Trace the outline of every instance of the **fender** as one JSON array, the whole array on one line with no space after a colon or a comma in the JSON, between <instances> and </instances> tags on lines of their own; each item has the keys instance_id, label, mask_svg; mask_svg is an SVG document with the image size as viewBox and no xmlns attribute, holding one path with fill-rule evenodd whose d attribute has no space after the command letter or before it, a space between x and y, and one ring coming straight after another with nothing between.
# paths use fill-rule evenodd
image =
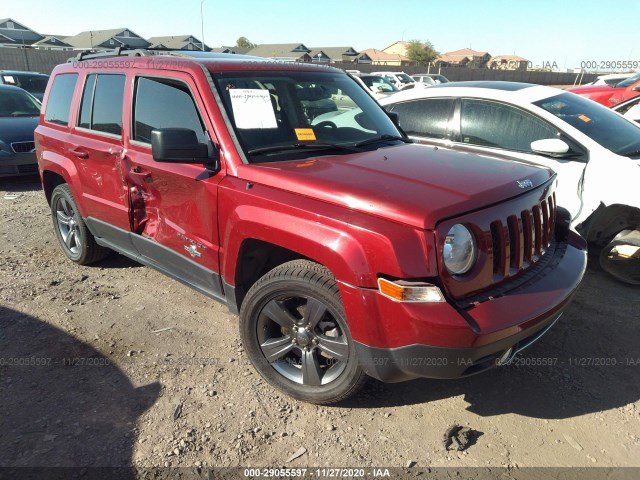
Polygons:
<instances>
[{"instance_id":1,"label":"fender","mask_svg":"<svg viewBox=\"0 0 640 480\"><path fill-rule=\"evenodd\" d=\"M79 180L77 168L74 162L63 156L56 153L48 148L43 148L39 163L40 161L41 181L49 202L52 189L45 184L45 172L51 172L56 174L63 178L65 182L69 185L76 201L79 211L84 219L89 215L82 199L82 186Z\"/></svg>"},{"instance_id":2,"label":"fender","mask_svg":"<svg viewBox=\"0 0 640 480\"><path fill-rule=\"evenodd\" d=\"M235 286L236 265L243 242L247 239L254 239L280 246L324 265L333 273L337 280L355 286L377 288L377 275L383 274L399 278L427 278L437 276L434 234L387 220L356 212L310 198L258 184L251 184L233 177L226 177L220 185L218 209L221 247L221 272L225 282Z\"/></svg>"}]
</instances>

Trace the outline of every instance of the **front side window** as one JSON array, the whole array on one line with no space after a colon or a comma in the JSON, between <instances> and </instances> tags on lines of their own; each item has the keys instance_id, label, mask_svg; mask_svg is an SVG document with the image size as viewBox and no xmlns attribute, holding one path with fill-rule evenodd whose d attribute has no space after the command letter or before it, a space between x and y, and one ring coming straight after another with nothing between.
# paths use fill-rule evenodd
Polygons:
<instances>
[{"instance_id":1,"label":"front side window","mask_svg":"<svg viewBox=\"0 0 640 480\"><path fill-rule=\"evenodd\" d=\"M151 131L155 129L170 128L186 128L194 131L201 143L206 143L207 139L204 126L189 88L182 82L170 79L146 77L141 77L137 80L135 96L133 127L133 140L146 143L151 143Z\"/></svg>"},{"instance_id":2,"label":"front side window","mask_svg":"<svg viewBox=\"0 0 640 480\"><path fill-rule=\"evenodd\" d=\"M124 88L126 79L125 75L105 74L93 74L88 76L84 88L80 111L78 126L97 131L120 136L122 132L122 119Z\"/></svg>"},{"instance_id":3,"label":"front side window","mask_svg":"<svg viewBox=\"0 0 640 480\"><path fill-rule=\"evenodd\" d=\"M55 77L49 96L45 113L45 121L61 125L67 125L69 120L69 116L72 99L78 77L78 74L62 74Z\"/></svg>"},{"instance_id":4,"label":"front side window","mask_svg":"<svg viewBox=\"0 0 640 480\"><path fill-rule=\"evenodd\" d=\"M548 124L534 116L520 109L497 102L472 99L462 99L460 135L462 143L505 149L523 152L532 152L531 145L533 141L559 137L559 132Z\"/></svg>"},{"instance_id":5,"label":"front side window","mask_svg":"<svg viewBox=\"0 0 640 480\"><path fill-rule=\"evenodd\" d=\"M389 108L392 111L398 113L403 130L410 135L422 136L430 138L441 139L447 139L449 121L454 107L454 99L423 99L395 104Z\"/></svg>"}]
</instances>

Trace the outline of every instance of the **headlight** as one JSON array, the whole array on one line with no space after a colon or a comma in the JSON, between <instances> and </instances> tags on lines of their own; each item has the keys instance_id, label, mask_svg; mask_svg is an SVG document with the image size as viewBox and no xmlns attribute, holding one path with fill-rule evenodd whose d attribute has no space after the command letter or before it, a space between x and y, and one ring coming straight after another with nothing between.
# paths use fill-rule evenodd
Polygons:
<instances>
[{"instance_id":1,"label":"headlight","mask_svg":"<svg viewBox=\"0 0 640 480\"><path fill-rule=\"evenodd\" d=\"M474 238L470 230L461 224L454 224L447 234L444 246L444 263L447 269L451 274L458 275L468 272L472 267L476 259L476 247Z\"/></svg>"}]
</instances>

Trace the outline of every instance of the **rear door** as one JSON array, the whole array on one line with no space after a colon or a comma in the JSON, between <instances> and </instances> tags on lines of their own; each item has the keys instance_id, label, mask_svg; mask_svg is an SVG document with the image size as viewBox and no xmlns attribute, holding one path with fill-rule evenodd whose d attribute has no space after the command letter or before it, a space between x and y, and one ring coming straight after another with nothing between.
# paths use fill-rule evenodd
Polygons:
<instances>
[{"instance_id":1,"label":"rear door","mask_svg":"<svg viewBox=\"0 0 640 480\"><path fill-rule=\"evenodd\" d=\"M200 143L211 144L216 140L207 114L194 82L189 75L172 72L171 78L152 75L137 75L134 79L129 141L127 147L126 168L127 182L132 210L132 242L144 259L166 273L206 294L218 298L222 296L221 282L219 276L219 243L217 223L217 186L223 176L222 172L212 172L202 165L156 162L152 156L150 140L152 130L163 128L185 128L195 131Z\"/></svg>"},{"instance_id":2,"label":"rear door","mask_svg":"<svg viewBox=\"0 0 640 480\"><path fill-rule=\"evenodd\" d=\"M81 103L73 131L72 140L69 146L68 155L74 160L82 188L83 202L86 206L90 218L104 223L108 226L126 230L130 230L129 204L122 163L124 154L122 128L123 124L123 102L126 79L126 75L121 73L88 74L84 80Z\"/></svg>"}]
</instances>

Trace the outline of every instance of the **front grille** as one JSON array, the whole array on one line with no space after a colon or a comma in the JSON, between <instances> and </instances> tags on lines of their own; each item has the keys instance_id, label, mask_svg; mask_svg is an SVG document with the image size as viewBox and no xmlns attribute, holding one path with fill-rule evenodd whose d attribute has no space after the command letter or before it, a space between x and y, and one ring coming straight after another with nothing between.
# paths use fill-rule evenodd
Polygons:
<instances>
[{"instance_id":1,"label":"front grille","mask_svg":"<svg viewBox=\"0 0 640 480\"><path fill-rule=\"evenodd\" d=\"M32 141L28 142L30 141L26 142L17 142L11 143L12 150L16 153L27 153L31 152L35 150L35 142Z\"/></svg>"},{"instance_id":2,"label":"front grille","mask_svg":"<svg viewBox=\"0 0 640 480\"><path fill-rule=\"evenodd\" d=\"M555 193L552 193L536 205L506 218L493 221L490 226L492 241L492 257L494 282L513 276L528 268L540 259L545 253L549 247L553 238L555 219Z\"/></svg>"},{"instance_id":3,"label":"front grille","mask_svg":"<svg viewBox=\"0 0 640 480\"><path fill-rule=\"evenodd\" d=\"M438 249L441 258L448 230L456 223L464 224L472 231L476 240L478 252L476 262L470 271L462 275L451 275L442 260L439 260L442 280L449 295L458 301L476 296L497 289L509 288L525 277L548 257L547 253L553 250L555 237L556 201L553 182L548 183L526 193L487 208L441 222L437 227Z\"/></svg>"}]
</instances>

